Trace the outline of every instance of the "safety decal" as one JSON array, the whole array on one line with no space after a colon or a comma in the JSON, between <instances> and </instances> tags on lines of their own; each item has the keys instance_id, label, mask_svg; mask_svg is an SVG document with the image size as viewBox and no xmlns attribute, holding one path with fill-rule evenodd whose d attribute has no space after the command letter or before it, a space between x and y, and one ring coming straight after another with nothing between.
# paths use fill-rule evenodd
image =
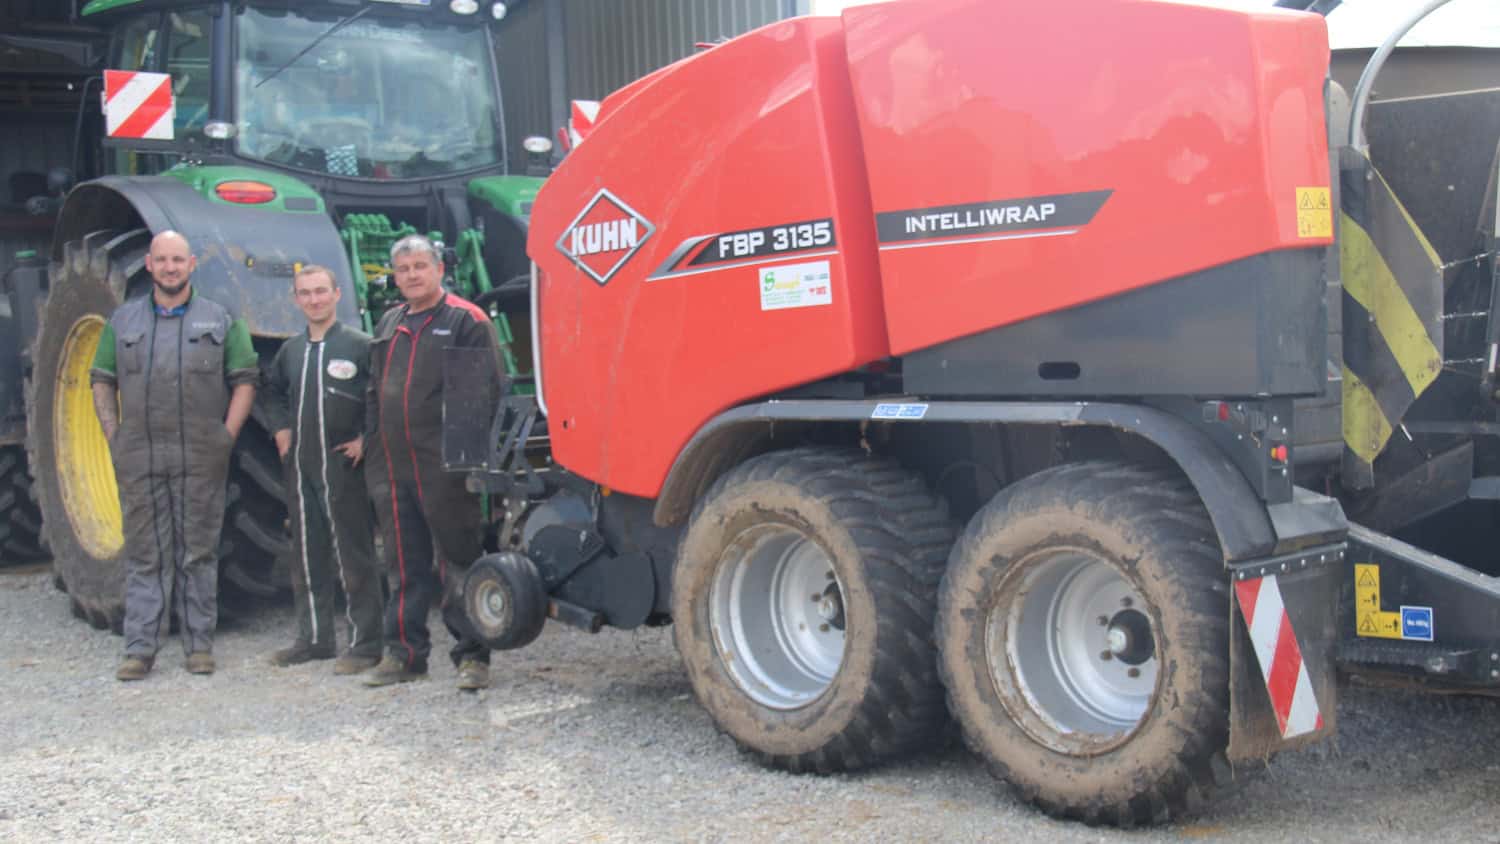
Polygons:
<instances>
[{"instance_id":1,"label":"safety decal","mask_svg":"<svg viewBox=\"0 0 1500 844\"><path fill-rule=\"evenodd\" d=\"M1431 607L1401 606L1397 612L1381 611L1380 569L1377 564L1355 564L1355 620L1356 634L1360 637L1432 642L1434 638L1434 615Z\"/></svg>"},{"instance_id":2,"label":"safety decal","mask_svg":"<svg viewBox=\"0 0 1500 844\"><path fill-rule=\"evenodd\" d=\"M1330 187L1296 187L1295 193L1298 233L1299 238L1333 238Z\"/></svg>"},{"instance_id":3,"label":"safety decal","mask_svg":"<svg viewBox=\"0 0 1500 844\"><path fill-rule=\"evenodd\" d=\"M925 417L929 407L927 404L909 403L879 403L871 414L871 419L878 419L891 420L900 419L919 420Z\"/></svg>"},{"instance_id":4,"label":"safety decal","mask_svg":"<svg viewBox=\"0 0 1500 844\"><path fill-rule=\"evenodd\" d=\"M326 368L327 374L331 377L340 380L349 380L355 377L357 373L357 365L353 362L349 360L335 358L330 361Z\"/></svg>"},{"instance_id":5,"label":"safety decal","mask_svg":"<svg viewBox=\"0 0 1500 844\"><path fill-rule=\"evenodd\" d=\"M1444 312L1445 278L1442 260L1380 173L1364 154L1347 147L1341 151L1339 253L1343 290L1342 429L1345 446L1343 477L1346 489L1368 489L1375 484L1373 464L1399 428L1409 407L1435 383L1444 365Z\"/></svg>"},{"instance_id":6,"label":"safety decal","mask_svg":"<svg viewBox=\"0 0 1500 844\"><path fill-rule=\"evenodd\" d=\"M1283 738L1290 738L1321 729L1324 723L1289 615L1285 609L1276 575L1269 575L1263 578L1236 581L1236 594Z\"/></svg>"},{"instance_id":7,"label":"safety decal","mask_svg":"<svg viewBox=\"0 0 1500 844\"><path fill-rule=\"evenodd\" d=\"M761 267L757 273L757 284L759 289L761 310L765 311L828 305L832 303L830 264L827 260L797 264Z\"/></svg>"},{"instance_id":8,"label":"safety decal","mask_svg":"<svg viewBox=\"0 0 1500 844\"><path fill-rule=\"evenodd\" d=\"M175 103L170 74L109 70L104 70L103 108L106 121L106 133L109 137L171 141L174 137Z\"/></svg>"},{"instance_id":9,"label":"safety decal","mask_svg":"<svg viewBox=\"0 0 1500 844\"><path fill-rule=\"evenodd\" d=\"M1089 224L1112 194L1112 190L1093 191L1020 198L991 200L973 203L881 212L876 214L877 234L882 250L912 248L967 242L1070 235Z\"/></svg>"},{"instance_id":10,"label":"safety decal","mask_svg":"<svg viewBox=\"0 0 1500 844\"><path fill-rule=\"evenodd\" d=\"M1402 625L1402 635L1405 640L1433 641L1433 615L1432 608L1428 607L1404 606L1400 607L1400 613Z\"/></svg>"},{"instance_id":11,"label":"safety decal","mask_svg":"<svg viewBox=\"0 0 1500 844\"><path fill-rule=\"evenodd\" d=\"M602 188L563 231L556 244L557 249L594 280L602 286L636 253L655 231L655 226L608 190Z\"/></svg>"}]
</instances>

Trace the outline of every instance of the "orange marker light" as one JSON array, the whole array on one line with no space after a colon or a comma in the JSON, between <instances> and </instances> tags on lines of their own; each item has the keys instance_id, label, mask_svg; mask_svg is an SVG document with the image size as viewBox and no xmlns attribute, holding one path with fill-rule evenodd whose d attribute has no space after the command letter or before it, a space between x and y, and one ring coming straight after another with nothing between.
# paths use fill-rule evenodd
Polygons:
<instances>
[{"instance_id":1,"label":"orange marker light","mask_svg":"<svg viewBox=\"0 0 1500 844\"><path fill-rule=\"evenodd\" d=\"M224 201L240 204L263 204L274 200L277 195L275 189L267 183L246 180L225 181L215 186L215 193Z\"/></svg>"}]
</instances>

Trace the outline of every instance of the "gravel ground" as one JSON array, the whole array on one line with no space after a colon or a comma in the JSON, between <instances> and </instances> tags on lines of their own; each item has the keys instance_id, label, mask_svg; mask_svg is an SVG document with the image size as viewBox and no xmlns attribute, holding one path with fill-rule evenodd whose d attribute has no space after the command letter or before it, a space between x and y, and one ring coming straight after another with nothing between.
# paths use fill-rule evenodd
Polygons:
<instances>
[{"instance_id":1,"label":"gravel ground","mask_svg":"<svg viewBox=\"0 0 1500 844\"><path fill-rule=\"evenodd\" d=\"M529 649L496 657L494 688L475 695L455 691L453 668L443 660L425 682L374 691L331 673L331 662L276 670L264 656L289 638L290 611L273 610L221 628L217 649L220 673L208 679L185 674L179 646L165 651L147 682L124 685L113 680L121 640L74 621L47 573L34 569L0 574L0 614L9 633L0 648L0 729L8 748L0 773L0 840L424 840L661 841L665 840L982 841L1386 841L1398 839L1500 841L1500 701L1346 687L1338 742L1276 758L1269 770L1244 779L1196 819L1158 829L1124 832L1053 821L1020 803L957 747L856 776L812 777L766 771L740 755L693 700L668 630L584 634L553 626Z\"/></svg>"}]
</instances>

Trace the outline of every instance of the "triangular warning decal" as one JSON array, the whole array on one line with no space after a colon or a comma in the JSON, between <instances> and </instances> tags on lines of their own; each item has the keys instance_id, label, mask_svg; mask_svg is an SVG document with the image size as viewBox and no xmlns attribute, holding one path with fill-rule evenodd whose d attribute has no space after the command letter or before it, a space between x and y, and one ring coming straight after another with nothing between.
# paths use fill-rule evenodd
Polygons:
<instances>
[{"instance_id":1,"label":"triangular warning decal","mask_svg":"<svg viewBox=\"0 0 1500 844\"><path fill-rule=\"evenodd\" d=\"M1372 616L1367 615L1362 619L1359 629L1360 634L1375 634L1377 630Z\"/></svg>"},{"instance_id":2,"label":"triangular warning decal","mask_svg":"<svg viewBox=\"0 0 1500 844\"><path fill-rule=\"evenodd\" d=\"M1361 575L1357 582L1357 586L1362 587L1371 588L1379 586L1373 575L1370 568L1362 568Z\"/></svg>"}]
</instances>

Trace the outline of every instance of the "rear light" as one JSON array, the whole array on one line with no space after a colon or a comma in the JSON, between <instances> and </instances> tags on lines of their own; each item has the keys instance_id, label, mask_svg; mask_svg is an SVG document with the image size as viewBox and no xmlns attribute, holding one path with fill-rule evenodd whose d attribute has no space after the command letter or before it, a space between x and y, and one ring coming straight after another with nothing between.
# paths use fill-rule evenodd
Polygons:
<instances>
[{"instance_id":1,"label":"rear light","mask_svg":"<svg viewBox=\"0 0 1500 844\"><path fill-rule=\"evenodd\" d=\"M245 180L238 180L219 183L215 188L215 193L226 202L241 204L263 204L274 200L277 195L275 189L270 185L262 182Z\"/></svg>"},{"instance_id":2,"label":"rear light","mask_svg":"<svg viewBox=\"0 0 1500 844\"><path fill-rule=\"evenodd\" d=\"M1283 465L1287 462L1289 455L1289 451L1287 445L1278 445L1270 449L1270 456L1272 460Z\"/></svg>"}]
</instances>

